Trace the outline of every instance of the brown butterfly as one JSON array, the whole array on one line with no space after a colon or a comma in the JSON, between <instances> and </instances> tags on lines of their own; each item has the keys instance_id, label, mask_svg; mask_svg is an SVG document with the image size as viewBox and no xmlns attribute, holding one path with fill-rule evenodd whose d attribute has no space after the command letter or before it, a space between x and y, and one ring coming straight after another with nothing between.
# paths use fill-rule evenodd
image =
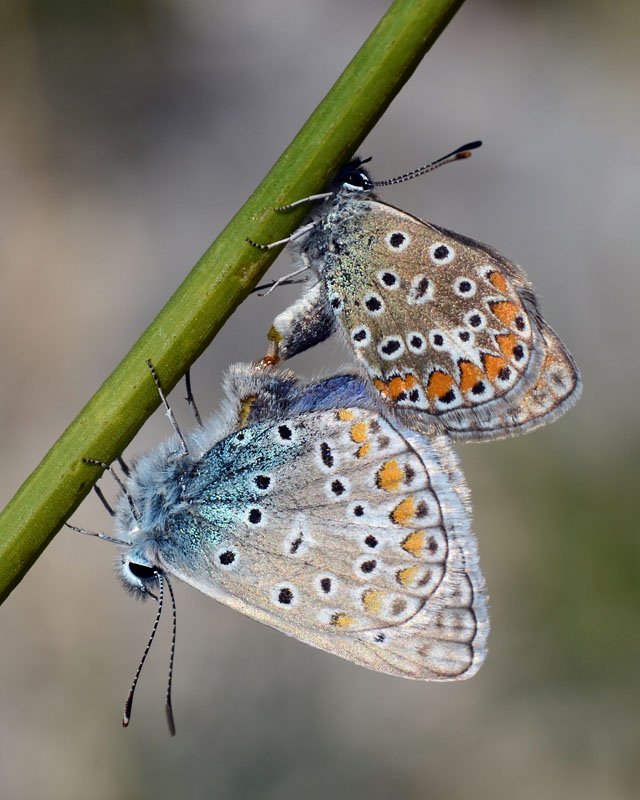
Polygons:
<instances>
[{"instance_id":1,"label":"brown butterfly","mask_svg":"<svg viewBox=\"0 0 640 800\"><path fill-rule=\"evenodd\" d=\"M484 440L531 430L557 418L576 402L581 392L581 378L574 361L555 332L542 317L535 294L523 271L491 247L424 221L375 198L374 188L402 182L469 155L481 142L472 142L426 166L387 181L372 181L359 158L350 163L338 174L330 191L299 200L284 209L309 201L321 201L308 222L286 239L259 247L267 249L292 241L303 264L293 275L311 268L317 279L299 300L277 317L269 333L270 347L265 363L286 359L340 331L364 369L383 404L405 424L420 430L444 429L458 439Z\"/></svg>"}]
</instances>

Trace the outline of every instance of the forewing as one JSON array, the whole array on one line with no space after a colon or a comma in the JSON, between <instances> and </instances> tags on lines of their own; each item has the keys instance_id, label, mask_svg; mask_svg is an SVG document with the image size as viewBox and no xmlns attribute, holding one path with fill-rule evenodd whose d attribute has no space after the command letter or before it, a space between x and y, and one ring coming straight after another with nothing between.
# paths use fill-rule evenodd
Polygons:
<instances>
[{"instance_id":1,"label":"forewing","mask_svg":"<svg viewBox=\"0 0 640 800\"><path fill-rule=\"evenodd\" d=\"M484 581L480 572L463 477L448 443L442 436L430 440L389 423L373 411L354 408L302 414L273 423L263 423L243 429L213 449L201 471L212 476L210 492L200 490L191 507L191 536L200 535L198 562L190 566L168 565L173 572L213 597L303 641L373 669L412 678L443 680L470 677L483 662L488 625Z\"/></svg>"}]
</instances>

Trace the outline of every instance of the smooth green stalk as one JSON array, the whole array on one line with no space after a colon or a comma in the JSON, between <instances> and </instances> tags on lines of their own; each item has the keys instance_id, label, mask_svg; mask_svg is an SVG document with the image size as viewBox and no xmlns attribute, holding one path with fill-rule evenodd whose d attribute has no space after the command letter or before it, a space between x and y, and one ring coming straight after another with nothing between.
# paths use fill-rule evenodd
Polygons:
<instances>
[{"instance_id":1,"label":"smooth green stalk","mask_svg":"<svg viewBox=\"0 0 640 800\"><path fill-rule=\"evenodd\" d=\"M349 158L380 117L461 4L463 0L396 0L316 110L247 202L215 240L144 333L43 459L0 515L0 602L8 595L91 488L101 471L82 462L86 455L109 463L121 453L160 402L145 362L151 358L168 392L211 341L228 317L246 297L278 252L261 253L246 243L247 237L264 243L288 236L305 214L304 207L288 214L274 214L274 207L323 189L334 170Z\"/></svg>"}]
</instances>

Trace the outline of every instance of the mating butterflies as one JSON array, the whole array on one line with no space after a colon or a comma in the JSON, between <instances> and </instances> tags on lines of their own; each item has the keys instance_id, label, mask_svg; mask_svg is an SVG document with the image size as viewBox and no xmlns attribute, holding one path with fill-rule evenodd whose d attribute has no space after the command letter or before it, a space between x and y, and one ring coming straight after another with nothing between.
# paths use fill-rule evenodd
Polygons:
<instances>
[{"instance_id":1,"label":"mating butterflies","mask_svg":"<svg viewBox=\"0 0 640 800\"><path fill-rule=\"evenodd\" d=\"M293 356L339 330L361 364L381 401L402 423L419 430L445 430L455 438L473 440L490 439L533 429L557 418L576 402L582 389L579 372L570 354L540 313L534 292L522 270L492 248L417 218L378 200L373 193L376 186L401 182L468 155L480 142L470 143L427 166L388 181L373 182L359 160L352 161L338 175L329 192L292 203L321 200L309 222L284 241L258 247L267 248L293 240L304 269L310 268L318 279L302 298L276 318L269 334L270 350L265 360L270 363Z\"/></svg>"}]
</instances>

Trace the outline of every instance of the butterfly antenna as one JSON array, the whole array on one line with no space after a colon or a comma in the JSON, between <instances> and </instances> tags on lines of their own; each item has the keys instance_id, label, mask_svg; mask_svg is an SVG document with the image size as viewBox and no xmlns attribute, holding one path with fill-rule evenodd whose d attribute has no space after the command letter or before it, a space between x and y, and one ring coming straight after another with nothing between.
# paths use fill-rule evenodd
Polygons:
<instances>
[{"instance_id":1,"label":"butterfly antenna","mask_svg":"<svg viewBox=\"0 0 640 800\"><path fill-rule=\"evenodd\" d=\"M130 543L105 534L100 532L95 532L77 527L65 521L64 525L74 531L86 535L92 536L118 545L128 547Z\"/></svg>"},{"instance_id":2,"label":"butterfly antenna","mask_svg":"<svg viewBox=\"0 0 640 800\"><path fill-rule=\"evenodd\" d=\"M165 408L166 414L181 444L182 450L182 455L187 456L189 453L186 443L170 406L162 388L158 375L150 359L148 359L147 364L150 370L162 402Z\"/></svg>"},{"instance_id":3,"label":"butterfly antenna","mask_svg":"<svg viewBox=\"0 0 640 800\"><path fill-rule=\"evenodd\" d=\"M174 593L169 579L165 574L165 579L170 593L172 608L172 633L168 676L166 696L165 709L170 735L174 737L176 732L172 707L172 700L171 698L175 651L177 626L176 606Z\"/></svg>"},{"instance_id":4,"label":"butterfly antenna","mask_svg":"<svg viewBox=\"0 0 640 800\"><path fill-rule=\"evenodd\" d=\"M203 423L192 392L190 369L185 374L185 386L187 394L185 399L191 408L198 426L203 427Z\"/></svg>"},{"instance_id":5,"label":"butterfly antenna","mask_svg":"<svg viewBox=\"0 0 640 800\"><path fill-rule=\"evenodd\" d=\"M448 163L467 158L471 156L471 151L481 146L482 142L478 140L466 144L460 147L448 154L426 165L394 178L386 180L372 182L374 186L381 186L392 185L407 181L432 171Z\"/></svg>"},{"instance_id":6,"label":"butterfly antenna","mask_svg":"<svg viewBox=\"0 0 640 800\"><path fill-rule=\"evenodd\" d=\"M125 477L129 477L130 473L131 472L129 467L121 456L118 456L117 459L118 463L120 466Z\"/></svg>"},{"instance_id":7,"label":"butterfly antenna","mask_svg":"<svg viewBox=\"0 0 640 800\"><path fill-rule=\"evenodd\" d=\"M107 512L112 518L115 514L113 509L107 500L105 496L101 490L96 484L93 488L97 495Z\"/></svg>"},{"instance_id":8,"label":"butterfly antenna","mask_svg":"<svg viewBox=\"0 0 640 800\"><path fill-rule=\"evenodd\" d=\"M110 473L127 499L133 516L139 525L141 522L141 517L139 512L135 506L133 499L122 480L110 465L100 460L94 459L88 459L86 458L82 460L87 464L101 466L102 468Z\"/></svg>"},{"instance_id":9,"label":"butterfly antenna","mask_svg":"<svg viewBox=\"0 0 640 800\"><path fill-rule=\"evenodd\" d=\"M130 689L126 699L122 723L124 727L128 727L130 720L135 690L143 667L157 631L162 611L164 598L164 593L163 578L160 572L156 572L159 583L158 607L153 627L146 646L136 672Z\"/></svg>"}]
</instances>

